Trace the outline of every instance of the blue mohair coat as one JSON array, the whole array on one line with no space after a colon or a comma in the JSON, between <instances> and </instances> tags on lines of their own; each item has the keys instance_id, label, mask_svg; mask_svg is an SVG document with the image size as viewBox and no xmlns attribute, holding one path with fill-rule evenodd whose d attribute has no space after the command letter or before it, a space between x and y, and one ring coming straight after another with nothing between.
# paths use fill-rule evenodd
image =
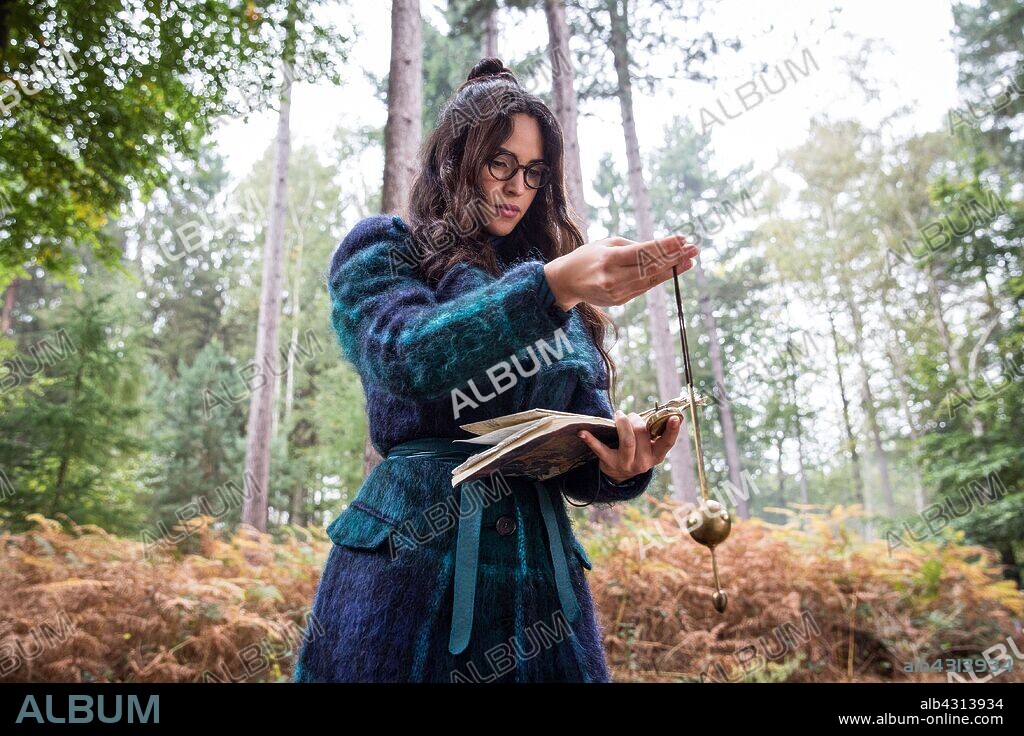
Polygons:
<instances>
[{"instance_id":1,"label":"blue mohair coat","mask_svg":"<svg viewBox=\"0 0 1024 736\"><path fill-rule=\"evenodd\" d=\"M295 682L458 682L610 681L600 630L585 573L592 565L573 531L563 494L579 502L612 503L638 497L651 483L655 468L617 485L599 471L597 458L544 482L557 517L573 590L583 615L570 628L561 612L537 493L530 484L512 478L511 491L483 509L474 617L469 647L455 656L448 649L453 607L453 572L460 490L451 486L451 471L461 460L389 456L367 476L352 503L327 527L332 546L321 577L293 675ZM537 407L611 417L607 372L576 308L567 313L554 305L537 250L517 260L504 258L502 238L491 238L504 272L497 278L465 262L450 269L433 289L418 276L408 227L399 216L377 215L360 220L337 247L330 265L328 285L333 304L332 321L343 353L363 378L371 442L384 457L394 445L421 437L470 438L458 425ZM504 362L514 367L515 384L493 382L488 370ZM501 515L515 519L514 532L500 536L494 524ZM410 549L395 545L395 534L415 535L418 543ZM455 409L452 396L456 389L477 405ZM542 339L549 346L561 345L561 358L539 352Z\"/></svg>"}]
</instances>

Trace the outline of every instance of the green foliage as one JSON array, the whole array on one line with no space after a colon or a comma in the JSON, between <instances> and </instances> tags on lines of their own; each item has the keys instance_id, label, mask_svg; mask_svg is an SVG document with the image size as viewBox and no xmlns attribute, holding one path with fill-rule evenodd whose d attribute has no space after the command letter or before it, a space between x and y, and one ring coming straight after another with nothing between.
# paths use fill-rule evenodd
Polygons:
<instances>
[{"instance_id":1,"label":"green foliage","mask_svg":"<svg viewBox=\"0 0 1024 736\"><path fill-rule=\"evenodd\" d=\"M159 471L149 480L155 492L155 518L167 521L173 519L175 511L198 497L204 497L209 505L220 509L227 505L230 511L218 520L236 522L240 517L240 506L226 502L215 490L221 488L226 498L229 480L242 486L242 465L244 450L241 439L246 417L247 403L237 403L225 408L210 401L206 392L212 387L219 391L222 382L232 386L237 383L235 362L227 355L219 342L210 342L201 349L189 365L180 360L175 379L159 373L150 394L149 435Z\"/></svg>"},{"instance_id":2,"label":"green foliage","mask_svg":"<svg viewBox=\"0 0 1024 736\"><path fill-rule=\"evenodd\" d=\"M956 31L954 35L958 59L960 85L966 104L964 109L972 127L985 130L976 137L986 147L997 152L996 157L1011 171L1019 172L1024 164L1024 156L1017 133L1024 111L1024 95L1013 92L1012 85L1018 90L1024 88L1024 50L1020 44L1024 30L1024 13L1016 0L986 0L982 3L958 1L953 6ZM991 120L991 124L973 123L976 117ZM958 134L966 132L961 126L953 124Z\"/></svg>"},{"instance_id":3,"label":"green foliage","mask_svg":"<svg viewBox=\"0 0 1024 736\"><path fill-rule=\"evenodd\" d=\"M91 251L100 262L115 268L123 248L103 227L135 193L145 197L167 182L164 157L175 152L191 159L217 115L246 113L263 105L277 85L273 72L281 52L280 27L287 21L299 29L298 77L312 79L321 74L336 81L335 65L347 38L309 15L315 4L306 0L276 0L257 7L232 0L154 5L140 0L71 0L5 3L0 18L0 81L4 113L0 121L0 189L6 206L0 208L0 287L23 274L26 262L42 266L54 277L68 277L82 250Z\"/></svg>"},{"instance_id":4,"label":"green foliage","mask_svg":"<svg viewBox=\"0 0 1024 736\"><path fill-rule=\"evenodd\" d=\"M1019 249L1024 238L1024 199L1020 196L1019 177L1023 159L1013 132L1024 118L1024 98L1005 86L1007 82L1019 89L1024 81L1024 59L1019 40L1024 21L1018 2L993 0L982 4L960 3L954 5L961 89L971 122L951 126L954 140L948 163L933 174L928 190L930 203L943 227L933 226L927 255L918 265L936 282L958 285L965 294L977 289L980 311L964 344L958 348L962 367L937 365L948 377L936 382L927 374L922 377L946 391L934 401L936 424L922 442L925 469L939 496L964 507L960 494L979 483L997 484L1001 499L979 505L956 523L970 541L987 544L1001 550L1006 563L1016 565L1018 578L1024 563L1020 542L1024 513L1024 464L1019 429L1024 423L1024 300L1015 280L1024 265ZM995 94L1002 83L1006 96Z\"/></svg>"},{"instance_id":5,"label":"green foliage","mask_svg":"<svg viewBox=\"0 0 1024 736\"><path fill-rule=\"evenodd\" d=\"M18 367L6 376L7 387L0 398L0 463L15 490L0 506L3 521L18 526L28 513L66 514L80 523L95 523L114 530L131 529L145 511L141 480L143 444L139 430L142 386L141 355L131 315L118 304L113 294L94 283L84 292L67 296L65 302L32 332L21 336L21 349L4 339L7 365Z\"/></svg>"}]
</instances>

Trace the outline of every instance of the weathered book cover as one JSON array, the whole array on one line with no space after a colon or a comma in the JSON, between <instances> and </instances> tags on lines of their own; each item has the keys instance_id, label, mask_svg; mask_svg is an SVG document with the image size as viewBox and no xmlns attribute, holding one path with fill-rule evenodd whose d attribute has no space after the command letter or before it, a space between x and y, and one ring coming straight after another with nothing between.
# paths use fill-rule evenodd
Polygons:
<instances>
[{"instance_id":1,"label":"weathered book cover","mask_svg":"<svg viewBox=\"0 0 1024 736\"><path fill-rule=\"evenodd\" d=\"M611 448L618 445L618 433L613 419L544 409L534 409L528 411L464 425L460 428L480 436L470 439L456 441L481 445L483 449L452 470L452 487L462 482L489 475L497 471L509 476L518 475L543 480L563 473L593 458L593 452L577 435L578 430L585 429ZM652 438L660 436L669 417L677 414L686 422L689 418L689 396L682 396L638 414L646 421ZM695 406L707 406L707 399L695 393Z\"/></svg>"}]
</instances>

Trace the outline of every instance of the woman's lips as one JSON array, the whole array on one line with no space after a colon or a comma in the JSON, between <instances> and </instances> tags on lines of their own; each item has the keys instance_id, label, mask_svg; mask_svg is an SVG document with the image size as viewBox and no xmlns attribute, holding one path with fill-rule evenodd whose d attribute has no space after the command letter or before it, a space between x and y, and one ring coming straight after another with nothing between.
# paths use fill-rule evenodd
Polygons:
<instances>
[{"instance_id":1,"label":"woman's lips","mask_svg":"<svg viewBox=\"0 0 1024 736\"><path fill-rule=\"evenodd\" d=\"M505 217L512 218L518 214L519 210L513 207L504 205L497 205L498 213Z\"/></svg>"}]
</instances>

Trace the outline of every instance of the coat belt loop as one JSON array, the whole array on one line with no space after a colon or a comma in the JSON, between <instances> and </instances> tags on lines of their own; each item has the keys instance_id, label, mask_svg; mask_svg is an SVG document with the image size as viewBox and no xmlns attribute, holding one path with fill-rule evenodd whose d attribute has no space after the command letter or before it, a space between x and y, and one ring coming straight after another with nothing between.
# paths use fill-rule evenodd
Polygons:
<instances>
[{"instance_id":1,"label":"coat belt loop","mask_svg":"<svg viewBox=\"0 0 1024 736\"><path fill-rule=\"evenodd\" d=\"M537 491L539 503L546 529L557 589L562 609L570 623L576 623L580 616L580 608L571 585L564 549L556 517L548 490L542 482L534 480L533 484Z\"/></svg>"},{"instance_id":2,"label":"coat belt loop","mask_svg":"<svg viewBox=\"0 0 1024 736\"><path fill-rule=\"evenodd\" d=\"M469 504L473 503L471 486L468 482L460 483L459 523L455 565L453 612L449 648L450 654L458 654L465 650L468 645L472 629L478 569L481 523L483 514L482 506L478 504L469 511Z\"/></svg>"}]
</instances>

